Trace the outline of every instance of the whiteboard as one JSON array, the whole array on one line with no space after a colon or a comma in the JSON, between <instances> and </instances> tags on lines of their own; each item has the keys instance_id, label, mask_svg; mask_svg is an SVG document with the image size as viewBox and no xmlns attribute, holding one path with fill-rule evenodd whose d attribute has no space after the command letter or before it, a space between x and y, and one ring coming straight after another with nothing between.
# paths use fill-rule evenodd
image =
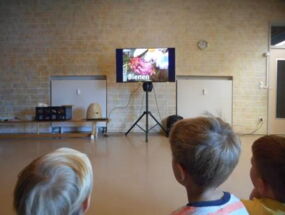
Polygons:
<instances>
[{"instance_id":1,"label":"whiteboard","mask_svg":"<svg viewBox=\"0 0 285 215\"><path fill-rule=\"evenodd\" d=\"M88 107L91 103L96 103L100 104L102 111L102 117L107 119L107 98L106 79L98 78L96 80L96 76L89 76L85 77L79 76L68 76L66 77L56 77L51 80L51 105L53 106L72 105L72 120L77 120L86 119L86 114ZM53 126L68 126L70 127L75 126L80 127L79 131L87 131L91 130L91 123L81 123L79 126L78 123L53 123ZM97 127L106 127L106 122L97 123Z\"/></svg>"},{"instance_id":2,"label":"whiteboard","mask_svg":"<svg viewBox=\"0 0 285 215\"><path fill-rule=\"evenodd\" d=\"M219 117L230 124L232 124L232 79L228 78L218 77L189 77L185 78L177 78L177 114L185 118L191 118L209 114Z\"/></svg>"}]
</instances>

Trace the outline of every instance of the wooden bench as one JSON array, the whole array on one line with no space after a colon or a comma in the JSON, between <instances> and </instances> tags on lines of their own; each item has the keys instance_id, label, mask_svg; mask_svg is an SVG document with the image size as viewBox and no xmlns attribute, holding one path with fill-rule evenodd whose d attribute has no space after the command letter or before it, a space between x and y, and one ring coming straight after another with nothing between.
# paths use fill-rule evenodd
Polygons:
<instances>
[{"instance_id":1,"label":"wooden bench","mask_svg":"<svg viewBox=\"0 0 285 215\"><path fill-rule=\"evenodd\" d=\"M108 118L98 118L94 119L90 119L72 120L58 120L46 121L28 120L16 120L0 121L0 125L19 124L36 124L36 132L38 136L40 134L39 130L40 126L40 124L47 123L69 123L84 123L88 122L92 123L92 130L90 136L91 139L95 139L96 138L98 133L97 128L97 126L96 126L98 122L107 122L108 124ZM57 127L61 127L63 126L59 126ZM105 133L107 132L106 130Z\"/></svg>"}]
</instances>

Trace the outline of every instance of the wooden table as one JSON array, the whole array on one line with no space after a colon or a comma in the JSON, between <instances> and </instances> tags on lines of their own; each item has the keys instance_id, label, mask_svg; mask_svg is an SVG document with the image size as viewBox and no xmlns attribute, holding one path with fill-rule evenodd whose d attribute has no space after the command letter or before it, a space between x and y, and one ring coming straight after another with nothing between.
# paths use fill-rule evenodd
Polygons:
<instances>
[{"instance_id":1,"label":"wooden table","mask_svg":"<svg viewBox=\"0 0 285 215\"><path fill-rule=\"evenodd\" d=\"M97 128L97 126L96 126L98 122L107 122L109 121L108 118L98 118L94 119L90 119L72 120L58 120L46 121L28 120L16 120L0 121L0 125L19 124L36 124L36 132L39 136L39 130L40 124L45 123L57 123L61 122L68 123L82 123L91 122L92 124L92 131L90 135L91 140L92 139L96 138L98 133ZM60 125L59 127L61 127Z\"/></svg>"}]
</instances>

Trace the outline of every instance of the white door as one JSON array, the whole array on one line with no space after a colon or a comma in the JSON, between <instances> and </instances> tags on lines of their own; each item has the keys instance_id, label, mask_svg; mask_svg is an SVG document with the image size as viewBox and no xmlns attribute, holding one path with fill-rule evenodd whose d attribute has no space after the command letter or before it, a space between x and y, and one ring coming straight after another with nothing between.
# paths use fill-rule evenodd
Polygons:
<instances>
[{"instance_id":1,"label":"white door","mask_svg":"<svg viewBox=\"0 0 285 215\"><path fill-rule=\"evenodd\" d=\"M281 79L283 73L285 76L285 70L283 65L285 65L285 49L271 49L270 56L270 67L269 88L268 111L268 133L271 134L285 134L285 116L282 115L283 109L285 113L285 108L284 108L283 107L282 103L285 102L283 95L285 96L285 94L283 86L285 87L285 82L282 83Z\"/></svg>"},{"instance_id":2,"label":"white door","mask_svg":"<svg viewBox=\"0 0 285 215\"><path fill-rule=\"evenodd\" d=\"M177 78L177 113L185 118L199 117L198 116L210 114L221 118L230 124L232 124L232 79L229 77L195 77L187 76L189 77Z\"/></svg>"}]
</instances>

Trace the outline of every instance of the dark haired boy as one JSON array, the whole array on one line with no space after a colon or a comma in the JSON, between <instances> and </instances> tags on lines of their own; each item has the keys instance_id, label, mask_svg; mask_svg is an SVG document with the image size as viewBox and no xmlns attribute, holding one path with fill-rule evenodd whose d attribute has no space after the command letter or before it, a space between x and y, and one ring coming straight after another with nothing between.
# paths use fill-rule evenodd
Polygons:
<instances>
[{"instance_id":1,"label":"dark haired boy","mask_svg":"<svg viewBox=\"0 0 285 215\"><path fill-rule=\"evenodd\" d=\"M248 210L250 214L267 215L285 215L285 138L280 136L274 135L267 135L258 139L253 143L252 148L252 153L253 153L251 161L252 165L250 172L251 179L254 187L250 197L251 200L245 200L243 201Z\"/></svg>"}]
</instances>

